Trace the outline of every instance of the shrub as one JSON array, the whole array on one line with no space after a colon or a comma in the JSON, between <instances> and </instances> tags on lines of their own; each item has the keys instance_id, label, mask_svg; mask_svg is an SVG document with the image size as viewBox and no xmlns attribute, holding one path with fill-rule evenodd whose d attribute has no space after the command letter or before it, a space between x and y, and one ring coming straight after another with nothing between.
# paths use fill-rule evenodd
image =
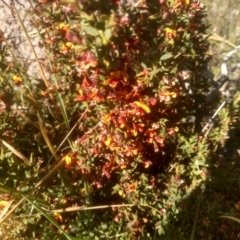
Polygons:
<instances>
[{"instance_id":1,"label":"shrub","mask_svg":"<svg viewBox=\"0 0 240 240\"><path fill-rule=\"evenodd\" d=\"M203 22L205 15L204 6L198 1L153 1L100 1L93 0L65 5L57 3L39 4L35 11L40 18L39 23L43 46L47 53L49 79L42 75L43 84L36 87L29 84L30 80L17 62L10 68L5 62L1 68L2 73L12 79L9 83L1 82L4 91L1 96L3 103L11 101L27 109L20 113L10 108L5 110L1 119L1 134L6 136L5 140L20 149L23 154L31 157L30 166L17 165L5 149L4 153L11 171L25 174L15 179L4 177L4 183L9 187L30 195L34 186L54 164L54 160L48 160L53 156L57 165L65 160L65 168L59 168L59 172L45 182L41 186L33 195L38 201L42 198L53 209L62 209L69 207L72 212L75 206L84 207L75 209L85 211L68 213L63 210L61 215L55 213L55 219L67 233L80 239L97 239L118 236L135 239L139 237L149 239L172 231L170 223L179 224L174 220L180 211L180 200L186 197L200 185L207 177L207 161L211 148L217 146L217 138L207 139L202 134L204 116L208 116L214 110L204 101L210 86L206 71L209 58L207 41L203 36L207 28ZM32 215L29 219L25 230L20 233L29 238L39 238L43 230L45 239L55 236L56 229L38 215ZM190 233L188 227L173 230L172 236L185 236ZM25 204L18 212L27 211ZM98 206L98 210L93 210L90 206ZM17 95L16 89L22 93Z\"/></svg>"}]
</instances>

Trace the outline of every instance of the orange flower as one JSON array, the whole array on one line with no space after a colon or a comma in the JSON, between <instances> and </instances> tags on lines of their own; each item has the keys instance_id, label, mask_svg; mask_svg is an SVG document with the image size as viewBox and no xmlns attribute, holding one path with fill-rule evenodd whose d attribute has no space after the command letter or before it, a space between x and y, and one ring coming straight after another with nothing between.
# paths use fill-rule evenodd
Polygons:
<instances>
[{"instance_id":1,"label":"orange flower","mask_svg":"<svg viewBox=\"0 0 240 240\"><path fill-rule=\"evenodd\" d=\"M174 5L175 9L177 7L183 7L189 4L190 2L190 0L176 0L174 1Z\"/></svg>"},{"instance_id":2,"label":"orange flower","mask_svg":"<svg viewBox=\"0 0 240 240\"><path fill-rule=\"evenodd\" d=\"M133 192L136 192L138 182L137 184L137 182L133 182L127 186L126 187L126 193L129 194Z\"/></svg>"},{"instance_id":3,"label":"orange flower","mask_svg":"<svg viewBox=\"0 0 240 240\"><path fill-rule=\"evenodd\" d=\"M113 143L110 144L109 149L112 151L121 151L121 147L117 146L117 144L113 142Z\"/></svg>"},{"instance_id":4,"label":"orange flower","mask_svg":"<svg viewBox=\"0 0 240 240\"><path fill-rule=\"evenodd\" d=\"M133 123L133 127L135 131L136 130L139 132L143 132L143 127L146 125L143 123Z\"/></svg>"},{"instance_id":5,"label":"orange flower","mask_svg":"<svg viewBox=\"0 0 240 240\"><path fill-rule=\"evenodd\" d=\"M146 160L142 163L144 163L144 167L147 168L151 165L152 165L152 162L148 160Z\"/></svg>"},{"instance_id":6,"label":"orange flower","mask_svg":"<svg viewBox=\"0 0 240 240\"><path fill-rule=\"evenodd\" d=\"M137 152L139 152L137 147L126 147L124 151L127 157L128 156L132 156L130 157L135 156L139 153Z\"/></svg>"},{"instance_id":7,"label":"orange flower","mask_svg":"<svg viewBox=\"0 0 240 240\"><path fill-rule=\"evenodd\" d=\"M112 120L113 118L114 120L114 114L110 113L111 114L104 114L103 118L101 119L105 122L108 122Z\"/></svg>"},{"instance_id":8,"label":"orange flower","mask_svg":"<svg viewBox=\"0 0 240 240\"><path fill-rule=\"evenodd\" d=\"M174 127L176 128L172 128L168 129L168 134L170 135L174 134L174 133L179 131L178 127Z\"/></svg>"},{"instance_id":9,"label":"orange flower","mask_svg":"<svg viewBox=\"0 0 240 240\"><path fill-rule=\"evenodd\" d=\"M190 2L190 0L178 0L178 3L179 1L181 5L184 6L188 5Z\"/></svg>"},{"instance_id":10,"label":"orange flower","mask_svg":"<svg viewBox=\"0 0 240 240\"><path fill-rule=\"evenodd\" d=\"M77 66L87 69L89 69L91 67L96 67L98 64L97 60L95 56L90 50L84 52L73 61L75 61Z\"/></svg>"},{"instance_id":11,"label":"orange flower","mask_svg":"<svg viewBox=\"0 0 240 240\"><path fill-rule=\"evenodd\" d=\"M113 79L114 80L112 80L109 82L109 86L113 88L116 88L119 83L118 81Z\"/></svg>"},{"instance_id":12,"label":"orange flower","mask_svg":"<svg viewBox=\"0 0 240 240\"><path fill-rule=\"evenodd\" d=\"M130 130L133 136L137 136L138 133L136 129L132 129Z\"/></svg>"},{"instance_id":13,"label":"orange flower","mask_svg":"<svg viewBox=\"0 0 240 240\"><path fill-rule=\"evenodd\" d=\"M176 98L177 94L178 93L166 91L164 92L160 92L159 94L159 98L160 102L165 101L167 102L171 100L171 98Z\"/></svg>"},{"instance_id":14,"label":"orange flower","mask_svg":"<svg viewBox=\"0 0 240 240\"><path fill-rule=\"evenodd\" d=\"M70 31L69 28L66 32L65 37L68 41L73 43L74 44L82 44L82 40L80 36L78 35L79 34L73 31Z\"/></svg>"},{"instance_id":15,"label":"orange flower","mask_svg":"<svg viewBox=\"0 0 240 240\"><path fill-rule=\"evenodd\" d=\"M41 90L40 93L43 97L48 97L49 95L50 94L46 91Z\"/></svg>"},{"instance_id":16,"label":"orange flower","mask_svg":"<svg viewBox=\"0 0 240 240\"><path fill-rule=\"evenodd\" d=\"M122 128L126 125L126 119L123 117L119 117L118 120L119 127Z\"/></svg>"},{"instance_id":17,"label":"orange flower","mask_svg":"<svg viewBox=\"0 0 240 240\"><path fill-rule=\"evenodd\" d=\"M164 142L164 138L160 137L157 137L156 135L155 140L155 141L159 143L161 146Z\"/></svg>"},{"instance_id":18,"label":"orange flower","mask_svg":"<svg viewBox=\"0 0 240 240\"><path fill-rule=\"evenodd\" d=\"M129 77L127 73L128 72L126 72L122 70L118 70L118 71L111 72L109 78L105 81L105 85L109 85L114 88L115 87L116 87L119 82L125 83L127 82Z\"/></svg>"}]
</instances>

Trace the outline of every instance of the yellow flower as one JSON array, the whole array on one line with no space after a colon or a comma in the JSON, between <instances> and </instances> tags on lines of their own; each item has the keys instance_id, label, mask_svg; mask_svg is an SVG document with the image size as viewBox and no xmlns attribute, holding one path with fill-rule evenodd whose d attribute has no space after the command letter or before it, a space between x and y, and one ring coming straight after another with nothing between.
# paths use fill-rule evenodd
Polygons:
<instances>
[{"instance_id":1,"label":"yellow flower","mask_svg":"<svg viewBox=\"0 0 240 240\"><path fill-rule=\"evenodd\" d=\"M177 96L178 95L174 92L171 93L172 98L176 98Z\"/></svg>"},{"instance_id":2,"label":"yellow flower","mask_svg":"<svg viewBox=\"0 0 240 240\"><path fill-rule=\"evenodd\" d=\"M65 158L66 165L70 165L72 160L70 156L68 154Z\"/></svg>"},{"instance_id":3,"label":"yellow flower","mask_svg":"<svg viewBox=\"0 0 240 240\"><path fill-rule=\"evenodd\" d=\"M106 140L105 142L104 140L105 145L109 147L112 142L111 136L110 138L109 136Z\"/></svg>"},{"instance_id":4,"label":"yellow flower","mask_svg":"<svg viewBox=\"0 0 240 240\"><path fill-rule=\"evenodd\" d=\"M170 38L170 39L176 36L176 31L172 29L167 27L167 28L164 29L168 38Z\"/></svg>"},{"instance_id":5,"label":"yellow flower","mask_svg":"<svg viewBox=\"0 0 240 240\"><path fill-rule=\"evenodd\" d=\"M74 46L75 45L71 42L67 42L65 45L68 49L72 49Z\"/></svg>"},{"instance_id":6,"label":"yellow flower","mask_svg":"<svg viewBox=\"0 0 240 240\"><path fill-rule=\"evenodd\" d=\"M119 189L118 194L124 198L126 196L124 192L122 191L124 190L120 190Z\"/></svg>"},{"instance_id":7,"label":"yellow flower","mask_svg":"<svg viewBox=\"0 0 240 240\"><path fill-rule=\"evenodd\" d=\"M136 101L134 102L135 104L136 105L144 110L145 112L150 113L150 110L148 106L140 102Z\"/></svg>"},{"instance_id":8,"label":"yellow flower","mask_svg":"<svg viewBox=\"0 0 240 240\"><path fill-rule=\"evenodd\" d=\"M17 75L14 75L13 78L14 83L17 84L21 84L22 82L22 78Z\"/></svg>"},{"instance_id":9,"label":"yellow flower","mask_svg":"<svg viewBox=\"0 0 240 240\"><path fill-rule=\"evenodd\" d=\"M61 52L65 54L69 53L70 50L73 49L74 45L72 42L68 42L66 43L61 45Z\"/></svg>"},{"instance_id":10,"label":"yellow flower","mask_svg":"<svg viewBox=\"0 0 240 240\"><path fill-rule=\"evenodd\" d=\"M59 25L59 29L64 31L68 31L70 29L69 25L68 25L64 23L60 23Z\"/></svg>"},{"instance_id":11,"label":"yellow flower","mask_svg":"<svg viewBox=\"0 0 240 240\"><path fill-rule=\"evenodd\" d=\"M62 222L63 220L62 216L58 213L54 212L54 217L57 222Z\"/></svg>"},{"instance_id":12,"label":"yellow flower","mask_svg":"<svg viewBox=\"0 0 240 240\"><path fill-rule=\"evenodd\" d=\"M70 42L66 42L68 43L62 44L61 49L64 50L69 50L73 48L74 46L74 44Z\"/></svg>"},{"instance_id":13,"label":"yellow flower","mask_svg":"<svg viewBox=\"0 0 240 240\"><path fill-rule=\"evenodd\" d=\"M80 191L81 196L85 197L87 195L86 192L86 188L82 188ZM92 193L93 191L93 187L91 186L90 185L88 191L89 189L89 193Z\"/></svg>"},{"instance_id":14,"label":"yellow flower","mask_svg":"<svg viewBox=\"0 0 240 240\"><path fill-rule=\"evenodd\" d=\"M1 202L0 200L0 209L1 209L7 205L8 204L10 203L7 201L2 200Z\"/></svg>"}]
</instances>

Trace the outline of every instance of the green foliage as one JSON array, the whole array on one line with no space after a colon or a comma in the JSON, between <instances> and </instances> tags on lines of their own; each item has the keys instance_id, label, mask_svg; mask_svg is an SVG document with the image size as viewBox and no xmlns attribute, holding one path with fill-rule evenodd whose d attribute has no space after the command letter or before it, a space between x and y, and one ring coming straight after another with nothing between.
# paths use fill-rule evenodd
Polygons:
<instances>
[{"instance_id":1,"label":"green foliage","mask_svg":"<svg viewBox=\"0 0 240 240\"><path fill-rule=\"evenodd\" d=\"M209 191L207 187L216 184L209 176L216 171L214 163L219 155L219 146L225 142L225 134L229 127L230 117L227 109L220 113L220 124L212 130L209 136L203 136L204 117L213 113L215 104L209 106L205 101L205 97L211 85L206 73L207 65L210 59L207 52L209 44L204 36L207 28L203 21L205 14L204 6L196 1L101 1L91 0L64 6L60 3L40 4L36 10L40 19L36 26L41 34L42 43L47 52L49 79L43 72L41 82L35 87L22 64L14 60L11 64L6 60L7 48L1 45L1 69L0 120L1 141L10 145L1 145L1 162L0 167L2 187L5 197L18 199L22 197L28 201L18 207L13 218L23 213L29 215L24 220L24 227L12 232L12 236L33 239L59 239L64 236L68 239L157 239L162 236L166 239L183 239L190 238L204 239L216 231L216 226L208 223L218 215L214 211L219 211L219 206L202 206ZM238 106L235 101L233 109L237 112ZM27 159L31 165L24 164L23 159ZM197 219L205 215L203 223ZM240 181L235 177L228 182ZM215 190L213 198L218 196Z\"/></svg>"}]
</instances>

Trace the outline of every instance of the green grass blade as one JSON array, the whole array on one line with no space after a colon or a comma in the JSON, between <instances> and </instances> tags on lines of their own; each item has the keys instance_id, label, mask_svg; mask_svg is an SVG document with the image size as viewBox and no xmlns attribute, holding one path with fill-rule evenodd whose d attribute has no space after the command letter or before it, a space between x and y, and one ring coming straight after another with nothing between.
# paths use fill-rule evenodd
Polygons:
<instances>
[{"instance_id":1,"label":"green grass blade","mask_svg":"<svg viewBox=\"0 0 240 240\"><path fill-rule=\"evenodd\" d=\"M199 211L200 203L198 200L197 210L195 215L194 222L191 234L190 239L190 240L194 240L195 231L196 229L196 225L198 217Z\"/></svg>"},{"instance_id":2,"label":"green grass blade","mask_svg":"<svg viewBox=\"0 0 240 240\"><path fill-rule=\"evenodd\" d=\"M22 192L18 191L14 189L12 189L1 184L0 185L0 192L3 193L9 194L14 196L16 198L21 198L22 196ZM45 207L49 207L49 204L45 201L42 199L37 198L33 196L28 196L28 197L30 200L35 201L39 204Z\"/></svg>"},{"instance_id":3,"label":"green grass blade","mask_svg":"<svg viewBox=\"0 0 240 240\"><path fill-rule=\"evenodd\" d=\"M63 116L65 124L65 126L68 128L66 129L70 129L69 121L68 119L67 112L65 107L64 102L62 98L60 93L58 93L57 96L58 100L59 100L62 111Z\"/></svg>"},{"instance_id":4,"label":"green grass blade","mask_svg":"<svg viewBox=\"0 0 240 240\"><path fill-rule=\"evenodd\" d=\"M40 207L27 197L22 194L22 197L32 205L42 214L46 217L48 221L52 223L54 226L58 228L58 231L59 229L61 233L62 232L65 237L69 240L74 240L74 238L73 238L64 231L56 221L54 221L54 219L44 212Z\"/></svg>"}]
</instances>

